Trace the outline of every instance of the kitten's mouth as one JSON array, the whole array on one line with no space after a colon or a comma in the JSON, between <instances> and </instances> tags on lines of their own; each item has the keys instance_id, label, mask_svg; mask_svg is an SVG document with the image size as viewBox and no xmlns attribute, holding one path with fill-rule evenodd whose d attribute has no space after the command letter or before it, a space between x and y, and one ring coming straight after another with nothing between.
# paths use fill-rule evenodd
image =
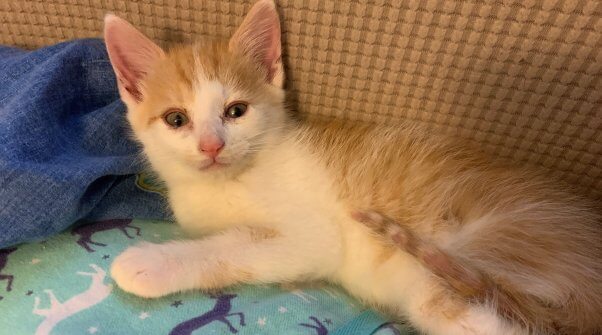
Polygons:
<instances>
[{"instance_id":1,"label":"kitten's mouth","mask_svg":"<svg viewBox=\"0 0 602 335\"><path fill-rule=\"evenodd\" d=\"M210 163L199 166L199 170L206 171L214 170L223 168L230 165L229 163L222 162L216 161L218 160L214 160L210 162Z\"/></svg>"}]
</instances>

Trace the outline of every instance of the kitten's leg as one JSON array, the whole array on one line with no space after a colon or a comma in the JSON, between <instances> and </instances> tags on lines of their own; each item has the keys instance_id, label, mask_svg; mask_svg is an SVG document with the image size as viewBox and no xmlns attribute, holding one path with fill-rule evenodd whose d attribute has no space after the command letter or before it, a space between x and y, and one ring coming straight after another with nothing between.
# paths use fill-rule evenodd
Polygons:
<instances>
[{"instance_id":1,"label":"kitten's leg","mask_svg":"<svg viewBox=\"0 0 602 335\"><path fill-rule=\"evenodd\" d=\"M295 235L290 237L278 235L273 231L241 228L232 230L200 240L175 241L164 244L155 244L145 243L129 248L115 259L111 271L113 278L121 288L128 292L145 297L159 297L175 292L193 289L215 289L242 282L249 283L262 283L292 281L300 278L309 279L323 277L335 267L337 250L336 243L324 246L319 238L312 237L312 243L306 243L306 236Z\"/></svg>"},{"instance_id":2,"label":"kitten's leg","mask_svg":"<svg viewBox=\"0 0 602 335\"><path fill-rule=\"evenodd\" d=\"M484 304L494 299L496 311L509 319L524 319L524 315L518 313L521 309L518 303L510 296L504 293L493 280L463 259L457 258L441 249L434 244L420 238L404 226L384 215L373 211L352 213L355 219L367 225L380 235L384 235L398 247L416 258L421 264L435 275L440 278L457 294L468 302Z\"/></svg>"},{"instance_id":3,"label":"kitten's leg","mask_svg":"<svg viewBox=\"0 0 602 335\"><path fill-rule=\"evenodd\" d=\"M450 295L444 287L439 287L435 285L428 287L415 287L416 298L409 301L406 311L411 323L421 330L430 335L526 335L530 333L519 324L514 323L499 315L495 309L486 305L468 304L456 295Z\"/></svg>"},{"instance_id":4,"label":"kitten's leg","mask_svg":"<svg viewBox=\"0 0 602 335\"><path fill-rule=\"evenodd\" d=\"M531 333L520 323L508 319L499 314L496 307L492 304L479 304L469 303L463 298L450 292L448 287L441 285L441 281L436 280L431 276L425 276L423 281L412 288L414 292L413 297L406 302L406 312L411 323L429 335L533 335L539 333Z\"/></svg>"},{"instance_id":5,"label":"kitten's leg","mask_svg":"<svg viewBox=\"0 0 602 335\"><path fill-rule=\"evenodd\" d=\"M443 334L447 335L460 334L488 335L501 334L527 334L524 328L510 321L519 317L508 312L517 310L515 301L503 294L487 276L461 259L456 258L442 250L432 243L421 239L406 227L383 215L375 212L353 213L354 219L368 225L380 236L386 237L387 241L392 241L394 245L415 258L430 274L426 273L412 284L413 297L405 302L407 312L413 324L430 334ZM407 263L397 268L405 268L400 272L407 273L412 265ZM384 285L395 285L395 280ZM396 286L396 290L404 289Z\"/></svg>"},{"instance_id":6,"label":"kitten's leg","mask_svg":"<svg viewBox=\"0 0 602 335\"><path fill-rule=\"evenodd\" d=\"M476 298L483 297L492 287L493 283L488 280L488 278L476 269L471 267L463 260L456 258L440 249L435 245L424 240L417 236L406 227L396 222L392 219L382 214L372 211L353 213L354 219L365 224L378 234L386 237L387 241L391 241L402 250L417 258L421 263L424 266L434 274L443 279L459 294L467 298Z\"/></svg>"}]
</instances>

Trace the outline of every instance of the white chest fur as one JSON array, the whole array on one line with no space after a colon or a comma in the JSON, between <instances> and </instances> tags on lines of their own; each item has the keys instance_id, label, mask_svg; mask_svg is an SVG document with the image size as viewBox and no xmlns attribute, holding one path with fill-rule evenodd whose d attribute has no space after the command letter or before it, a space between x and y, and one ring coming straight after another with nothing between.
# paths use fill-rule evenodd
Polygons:
<instances>
[{"instance_id":1,"label":"white chest fur","mask_svg":"<svg viewBox=\"0 0 602 335\"><path fill-rule=\"evenodd\" d=\"M240 225L272 227L278 229L296 229L296 223L300 219L307 222L303 230L311 229L328 230L337 228L337 217L346 212L333 190L332 183L325 170L304 148L292 140L279 146L268 154L257 158L257 165L234 180L209 180L205 178L190 182L170 185L170 201L178 222L187 229L195 231L214 231ZM320 217L320 228L308 222L309 217ZM329 227L324 226L325 221L329 222Z\"/></svg>"},{"instance_id":2,"label":"white chest fur","mask_svg":"<svg viewBox=\"0 0 602 335\"><path fill-rule=\"evenodd\" d=\"M198 233L218 231L230 227L240 225L255 225L261 222L263 218L255 202L249 194L248 188L237 182L214 183L198 182L175 187L170 190L170 202L178 223L189 231Z\"/></svg>"},{"instance_id":3,"label":"white chest fur","mask_svg":"<svg viewBox=\"0 0 602 335\"><path fill-rule=\"evenodd\" d=\"M202 232L221 230L237 226L258 226L271 228L282 234L292 235L297 249L312 253L318 253L332 260L327 263L332 267L329 278L341 283L349 289L364 296L387 294L387 292L373 292L372 285L365 284L383 280L382 274L373 272L373 265L383 249L381 244L369 234L367 228L352 220L350 216L351 208L338 197L331 178L324 167L298 143L285 143L264 157L260 157L258 165L235 181L203 182L182 185L171 189L171 200L178 222L188 230Z\"/></svg>"}]
</instances>

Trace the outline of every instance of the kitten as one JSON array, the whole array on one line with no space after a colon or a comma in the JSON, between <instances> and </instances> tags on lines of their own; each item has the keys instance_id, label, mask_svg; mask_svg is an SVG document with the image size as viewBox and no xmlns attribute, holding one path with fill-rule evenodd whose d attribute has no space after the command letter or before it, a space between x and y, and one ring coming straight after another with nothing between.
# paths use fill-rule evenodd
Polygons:
<instances>
[{"instance_id":1,"label":"kitten","mask_svg":"<svg viewBox=\"0 0 602 335\"><path fill-rule=\"evenodd\" d=\"M112 263L112 276L122 289L142 297L158 297L183 290L220 288L237 283L270 283L325 279L339 284L367 303L382 306L394 314L406 316L416 327L430 334L517 334L540 333L591 334L601 329L602 293L602 241L599 216L580 199L555 189L533 172L496 166L474 152L408 124L390 126L331 121L296 124L285 111L279 18L272 0L259 0L229 41L209 40L164 51L125 21L109 14L105 20L105 41L118 81L119 92L128 109L127 117L151 164L167 185L169 200L179 224L193 233L212 234L200 239L159 244L145 243L128 249ZM396 247L350 214L358 209L376 210L415 239L434 246L447 262L443 267L426 257ZM468 266L457 274L449 272L461 264ZM470 274L476 274L475 287L470 286ZM496 296L510 299L496 303Z\"/></svg>"}]
</instances>

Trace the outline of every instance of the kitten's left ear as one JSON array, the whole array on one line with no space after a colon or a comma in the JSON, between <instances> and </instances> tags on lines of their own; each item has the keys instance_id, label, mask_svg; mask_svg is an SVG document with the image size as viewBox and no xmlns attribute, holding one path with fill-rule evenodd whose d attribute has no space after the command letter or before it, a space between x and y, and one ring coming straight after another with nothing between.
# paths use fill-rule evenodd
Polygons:
<instances>
[{"instance_id":1,"label":"kitten's left ear","mask_svg":"<svg viewBox=\"0 0 602 335\"><path fill-rule=\"evenodd\" d=\"M280 21L273 0L258 0L253 6L245 18L240 26L229 41L229 48L231 51L238 50L249 56L261 65L266 73L266 80L270 83L278 87L283 87L284 75L281 56L281 38Z\"/></svg>"}]
</instances>

